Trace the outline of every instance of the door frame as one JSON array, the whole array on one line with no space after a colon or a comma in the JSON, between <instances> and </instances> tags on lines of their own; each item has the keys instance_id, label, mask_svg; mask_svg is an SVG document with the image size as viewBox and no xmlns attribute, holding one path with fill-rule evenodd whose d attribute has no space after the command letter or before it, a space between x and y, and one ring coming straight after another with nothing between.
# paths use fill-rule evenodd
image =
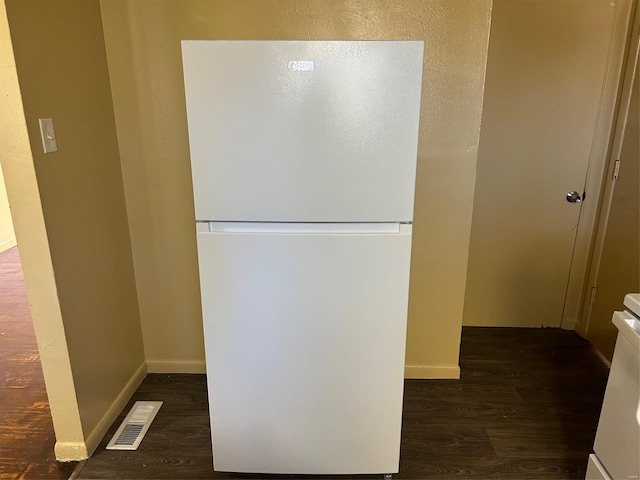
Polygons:
<instances>
[{"instance_id":1,"label":"door frame","mask_svg":"<svg viewBox=\"0 0 640 480\"><path fill-rule=\"evenodd\" d=\"M620 74L621 78L620 98L615 117L612 123L611 146L607 158L605 177L602 182L601 192L602 196L597 213L592 253L588 267L588 274L585 278L582 302L582 313L580 320L575 329L581 336L586 337L588 332L592 311L593 299L591 293L598 277L615 186L614 172L616 160L620 158L625 133L632 94L632 89L634 77L639 74L638 69L640 50L640 6L635 0L635 11L628 33L629 40L627 54L623 57L624 61Z\"/></svg>"},{"instance_id":2,"label":"door frame","mask_svg":"<svg viewBox=\"0 0 640 480\"><path fill-rule=\"evenodd\" d=\"M608 163L612 132L618 108L621 80L623 76L626 57L625 55L631 30L632 14L637 5L637 0L617 0L613 31L611 35L604 81L599 109L593 137L584 189L589 200L582 203L577 229L561 321L561 329L575 329L582 325L583 305L587 293L586 289L593 242L600 210L600 199L603 194L605 169Z\"/></svg>"}]
</instances>

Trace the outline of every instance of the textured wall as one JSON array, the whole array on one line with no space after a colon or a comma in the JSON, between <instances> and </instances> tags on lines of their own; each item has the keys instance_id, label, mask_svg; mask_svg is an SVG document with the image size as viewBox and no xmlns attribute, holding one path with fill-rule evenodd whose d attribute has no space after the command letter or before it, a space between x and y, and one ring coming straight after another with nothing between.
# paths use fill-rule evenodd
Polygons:
<instances>
[{"instance_id":1,"label":"textured wall","mask_svg":"<svg viewBox=\"0 0 640 480\"><path fill-rule=\"evenodd\" d=\"M458 376L458 357L485 70L490 18L491 0L370 0L366 1L274 0L192 0L176 1L135 0L116 2L101 2L129 218L145 349L151 371L202 371L204 363L189 155L180 50L180 39L413 39L426 41L415 213L407 360L409 376Z\"/></svg>"},{"instance_id":2,"label":"textured wall","mask_svg":"<svg viewBox=\"0 0 640 480\"><path fill-rule=\"evenodd\" d=\"M97 0L31 1L27 2L8 0L6 6L29 138L38 185L75 387L84 436L88 438L97 427L135 373L144 366L144 356L121 171L99 4ZM37 118L53 117L59 152L43 154ZM50 347L40 343L41 353Z\"/></svg>"}]
</instances>

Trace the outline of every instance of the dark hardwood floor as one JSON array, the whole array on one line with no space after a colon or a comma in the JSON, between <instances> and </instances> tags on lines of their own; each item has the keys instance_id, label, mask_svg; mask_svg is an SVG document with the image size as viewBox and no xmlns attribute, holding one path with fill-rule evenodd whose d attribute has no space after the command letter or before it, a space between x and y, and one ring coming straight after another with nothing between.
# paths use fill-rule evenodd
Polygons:
<instances>
[{"instance_id":1,"label":"dark hardwood floor","mask_svg":"<svg viewBox=\"0 0 640 480\"><path fill-rule=\"evenodd\" d=\"M18 251L15 247L0 254L0 479L44 479L49 480L68 479L76 464L57 464L54 457L54 432L30 312Z\"/></svg>"},{"instance_id":2,"label":"dark hardwood floor","mask_svg":"<svg viewBox=\"0 0 640 480\"><path fill-rule=\"evenodd\" d=\"M554 329L463 328L460 380L406 380L400 471L394 479L583 479L588 455L591 451L608 372L608 368L590 344L573 332ZM205 375L148 375L121 416L115 423L94 455L76 472L79 480L116 479L198 479L303 478L299 476L233 475L213 471L209 430ZM106 451L104 447L135 400L161 400L165 402L138 450L130 452ZM356 476L355 478L382 478L378 476Z\"/></svg>"},{"instance_id":3,"label":"dark hardwood floor","mask_svg":"<svg viewBox=\"0 0 640 480\"><path fill-rule=\"evenodd\" d=\"M400 473L393 476L397 479L563 479L584 478L587 457L591 450L607 377L608 369L591 345L573 332L553 329L463 328L460 380L406 380ZM212 466L205 375L148 375L121 416L115 423L91 459L79 465L73 474L78 480L119 479L200 479L301 478L295 476L237 475L214 472ZM53 456L54 436L18 253L15 248L0 254L0 479L68 479L72 474L75 464L57 464ZM105 451L104 447L134 400L163 400L164 404L139 449L132 452ZM377 476L358 476L354 478L381 478Z\"/></svg>"}]
</instances>

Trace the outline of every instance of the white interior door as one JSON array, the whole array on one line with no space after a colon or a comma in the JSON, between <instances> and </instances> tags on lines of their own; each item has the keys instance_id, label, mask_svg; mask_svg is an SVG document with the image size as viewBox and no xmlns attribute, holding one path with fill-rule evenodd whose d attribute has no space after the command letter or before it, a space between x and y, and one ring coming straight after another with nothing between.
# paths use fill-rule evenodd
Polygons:
<instances>
[{"instance_id":1,"label":"white interior door","mask_svg":"<svg viewBox=\"0 0 640 480\"><path fill-rule=\"evenodd\" d=\"M602 92L616 7L610 0L495 0L493 8L480 145L464 317L464 325L503 326L560 326L581 204L567 202L567 194L573 190L582 197ZM588 197L586 201L598 201Z\"/></svg>"},{"instance_id":2,"label":"white interior door","mask_svg":"<svg viewBox=\"0 0 640 480\"><path fill-rule=\"evenodd\" d=\"M305 225L278 225L246 226L235 224L209 229L208 224L199 224L198 243L214 463L216 471L302 474L345 474L398 472L411 237L411 226L355 225L356 231L345 230L346 226L314 226L314 233Z\"/></svg>"}]
</instances>

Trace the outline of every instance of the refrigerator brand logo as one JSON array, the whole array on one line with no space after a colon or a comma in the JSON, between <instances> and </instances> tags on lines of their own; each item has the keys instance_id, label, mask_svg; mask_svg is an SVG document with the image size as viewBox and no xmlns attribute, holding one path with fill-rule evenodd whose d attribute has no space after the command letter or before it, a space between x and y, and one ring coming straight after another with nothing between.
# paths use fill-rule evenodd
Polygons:
<instances>
[{"instance_id":1,"label":"refrigerator brand logo","mask_svg":"<svg viewBox=\"0 0 640 480\"><path fill-rule=\"evenodd\" d=\"M288 64L288 68L289 70L298 71L313 71L313 61L289 61Z\"/></svg>"}]
</instances>

